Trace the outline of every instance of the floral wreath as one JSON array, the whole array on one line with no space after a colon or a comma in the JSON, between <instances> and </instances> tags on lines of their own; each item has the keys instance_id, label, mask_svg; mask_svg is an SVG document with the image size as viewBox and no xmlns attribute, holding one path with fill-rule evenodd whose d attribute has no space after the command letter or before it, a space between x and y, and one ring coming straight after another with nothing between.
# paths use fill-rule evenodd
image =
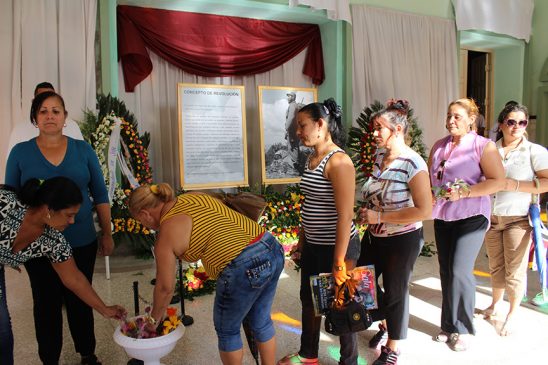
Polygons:
<instances>
[{"instance_id":1,"label":"floral wreath","mask_svg":"<svg viewBox=\"0 0 548 365\"><path fill-rule=\"evenodd\" d=\"M148 153L134 125L128 122L122 117L120 131L122 149L125 161L139 184L150 184L152 181L152 173L149 162ZM107 158L105 152L108 147L112 131L118 118L112 113L104 118L92 134L93 143L93 147L97 155L106 184L109 185L109 174L107 162ZM112 204L116 204L123 208L127 207L126 201L130 190L122 188L117 181Z\"/></svg>"},{"instance_id":2,"label":"floral wreath","mask_svg":"<svg viewBox=\"0 0 548 365\"><path fill-rule=\"evenodd\" d=\"M375 159L376 148L373 135L374 131L371 116L384 108L384 106L380 101L376 101L369 106L363 109L356 121L357 127L351 127L349 134L349 148L356 171L356 182L360 183L364 181L371 175ZM426 147L422 141L422 131L416 119L413 115L413 109L409 109L407 118L408 120L408 130L405 142L425 160L429 159L426 152Z\"/></svg>"}]
</instances>

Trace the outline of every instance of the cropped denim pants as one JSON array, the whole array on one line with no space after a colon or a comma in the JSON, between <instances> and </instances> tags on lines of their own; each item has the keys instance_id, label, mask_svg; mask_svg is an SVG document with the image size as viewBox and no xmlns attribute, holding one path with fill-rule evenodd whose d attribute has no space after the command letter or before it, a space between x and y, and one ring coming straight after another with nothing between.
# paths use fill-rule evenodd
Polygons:
<instances>
[{"instance_id":1,"label":"cropped denim pants","mask_svg":"<svg viewBox=\"0 0 548 365\"><path fill-rule=\"evenodd\" d=\"M271 317L271 309L279 278L284 266L284 251L276 238L266 231L260 240L248 246L224 268L217 280L214 308L214 323L218 338L218 347L220 351L229 352L241 349L243 345L240 333L241 326L244 321L248 324L257 342L266 342L274 337L275 331Z\"/></svg>"}]
</instances>

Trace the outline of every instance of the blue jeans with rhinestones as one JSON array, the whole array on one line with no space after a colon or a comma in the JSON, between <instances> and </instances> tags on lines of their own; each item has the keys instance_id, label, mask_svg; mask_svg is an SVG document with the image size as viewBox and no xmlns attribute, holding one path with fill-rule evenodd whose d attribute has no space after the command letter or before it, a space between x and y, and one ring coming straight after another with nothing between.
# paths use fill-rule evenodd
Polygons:
<instances>
[{"instance_id":1,"label":"blue jeans with rhinestones","mask_svg":"<svg viewBox=\"0 0 548 365\"><path fill-rule=\"evenodd\" d=\"M218 338L218 346L220 351L229 352L241 349L243 345L240 333L242 322L246 321L251 329L257 342L266 342L274 337L275 332L271 316L271 308L279 278L284 266L284 254L282 245L267 231L260 240L248 246L224 268L217 280L214 308L214 323Z\"/></svg>"},{"instance_id":2,"label":"blue jeans with rhinestones","mask_svg":"<svg viewBox=\"0 0 548 365\"><path fill-rule=\"evenodd\" d=\"M4 265L0 265L0 364L5 365L13 365L13 346L14 342L10 318L7 306L5 277Z\"/></svg>"}]
</instances>

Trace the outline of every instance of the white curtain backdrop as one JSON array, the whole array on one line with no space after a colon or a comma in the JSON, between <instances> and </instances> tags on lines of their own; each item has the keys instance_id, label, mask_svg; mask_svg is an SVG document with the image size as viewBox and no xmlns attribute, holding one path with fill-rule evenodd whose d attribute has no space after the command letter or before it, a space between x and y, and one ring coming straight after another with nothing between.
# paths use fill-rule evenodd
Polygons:
<instances>
[{"instance_id":1,"label":"white curtain backdrop","mask_svg":"<svg viewBox=\"0 0 548 365\"><path fill-rule=\"evenodd\" d=\"M437 139L445 135L444 122L448 103L456 98L458 94L457 61L457 47L454 21L441 18L417 15L360 5L352 5L353 67L353 115L355 120L364 107L369 105L376 99L383 103L390 98L407 99L414 112L423 131L424 141L429 149Z\"/></svg>"},{"instance_id":2,"label":"white curtain backdrop","mask_svg":"<svg viewBox=\"0 0 548 365\"><path fill-rule=\"evenodd\" d=\"M258 85L297 87L313 87L312 83L310 78L302 74L306 49L288 62L269 72L245 77L226 77L222 78L204 77L189 74L174 66L155 54L149 51L152 60L153 70L150 76L138 85L133 93L126 93L124 88L122 71L119 67L119 97L136 117L140 133L148 130L151 134L151 141L149 152L155 182L167 182L178 188L180 183L178 135L178 116L177 83L182 82L200 84L245 85L245 93L249 184L253 185L261 182L261 155L258 98Z\"/></svg>"},{"instance_id":3,"label":"white curtain backdrop","mask_svg":"<svg viewBox=\"0 0 548 365\"><path fill-rule=\"evenodd\" d=\"M11 128L18 123L29 123L29 113L35 87L37 83L45 81L51 82L58 92L63 96L70 118L79 121L83 116L83 111L87 108L94 109L96 92L94 43L96 24L97 0L1 0L0 5L0 48L2 52L2 62L0 62L0 111L1 117L0 152L0 181L4 183L5 165L8 151L6 151Z\"/></svg>"},{"instance_id":4,"label":"white curtain backdrop","mask_svg":"<svg viewBox=\"0 0 548 365\"><path fill-rule=\"evenodd\" d=\"M484 30L496 33L508 35L529 42L532 30L532 23L534 4L534 0L452 0L455 12L456 23L458 30Z\"/></svg>"}]
</instances>

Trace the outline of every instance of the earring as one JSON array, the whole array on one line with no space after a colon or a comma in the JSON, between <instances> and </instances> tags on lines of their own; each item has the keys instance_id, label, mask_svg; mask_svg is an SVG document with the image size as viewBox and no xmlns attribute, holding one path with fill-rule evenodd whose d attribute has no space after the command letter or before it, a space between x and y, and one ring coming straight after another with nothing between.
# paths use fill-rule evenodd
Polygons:
<instances>
[{"instance_id":1,"label":"earring","mask_svg":"<svg viewBox=\"0 0 548 365\"><path fill-rule=\"evenodd\" d=\"M46 216L49 221L51 218L50 212L49 209Z\"/></svg>"},{"instance_id":2,"label":"earring","mask_svg":"<svg viewBox=\"0 0 548 365\"><path fill-rule=\"evenodd\" d=\"M67 127L67 125L68 124L64 123L64 127Z\"/></svg>"}]
</instances>

